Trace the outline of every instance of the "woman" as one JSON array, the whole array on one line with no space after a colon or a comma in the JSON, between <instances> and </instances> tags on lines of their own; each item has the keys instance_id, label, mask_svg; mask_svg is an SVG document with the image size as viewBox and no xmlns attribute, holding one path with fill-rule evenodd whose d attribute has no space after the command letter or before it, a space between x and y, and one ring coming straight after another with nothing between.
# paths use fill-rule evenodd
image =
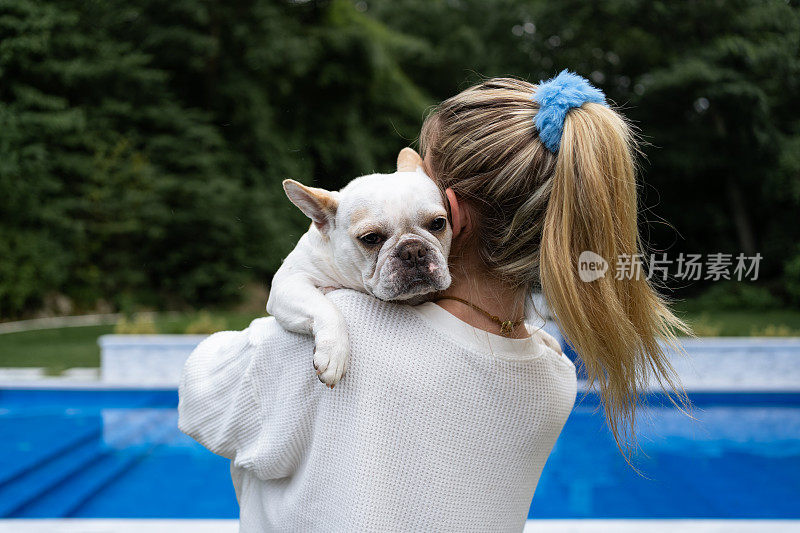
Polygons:
<instances>
[{"instance_id":1,"label":"woman","mask_svg":"<svg viewBox=\"0 0 800 533\"><path fill-rule=\"evenodd\" d=\"M271 318L258 319L245 331L214 334L197 348L187 363L180 391L180 428L212 451L229 458L240 509L241 531L282 531L521 530L542 468L572 408L576 392L575 368L554 343L522 321L527 297L539 284L565 335L581 355L590 378L598 383L615 438L631 429L638 385L651 373L671 384L671 371L658 340L674 341L672 329L682 327L644 279L607 275L589 283L580 281L576 261L586 249L612 261L620 254L636 255L638 248L633 136L625 120L605 103L602 93L575 75L564 72L541 86L510 79L490 79L440 104L423 124L421 139L426 169L448 197L453 234L450 262L454 284L434 301L414 307L388 303L348 290L328 294L345 315L351 337L351 361L347 376L333 391L321 386L311 369L312 339L283 331Z\"/></svg>"}]
</instances>

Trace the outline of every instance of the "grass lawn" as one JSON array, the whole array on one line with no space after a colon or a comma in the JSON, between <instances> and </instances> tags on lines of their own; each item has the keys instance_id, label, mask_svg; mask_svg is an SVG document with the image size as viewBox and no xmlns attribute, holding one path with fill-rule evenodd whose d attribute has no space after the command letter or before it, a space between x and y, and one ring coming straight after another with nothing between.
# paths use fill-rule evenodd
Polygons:
<instances>
[{"instance_id":1,"label":"grass lawn","mask_svg":"<svg viewBox=\"0 0 800 533\"><path fill-rule=\"evenodd\" d=\"M114 325L69 327L0 334L0 367L46 367L50 373L57 374L67 368L76 367L98 367L100 352L97 340L100 335L114 333ZM184 333L188 325L196 321L198 316L194 314L178 315L169 314L158 317L154 322L158 333ZM261 315L254 313L228 312L215 312L210 315L215 323L219 323L222 329L236 330L245 328L251 321Z\"/></svg>"},{"instance_id":2,"label":"grass lawn","mask_svg":"<svg viewBox=\"0 0 800 533\"><path fill-rule=\"evenodd\" d=\"M95 367L99 365L99 349L97 338L101 335L114 332L114 325L105 325L48 329L4 334L0 334L0 367L43 367L55 375L70 367ZM679 315L690 323L698 336L800 336L800 310L750 311L706 311L692 307L691 302L682 302L675 306ZM197 321L198 314L172 315L159 315L155 322L158 333L184 333L189 325ZM261 314L255 313L229 312L212 312L210 317L214 324L219 324L221 329L242 329Z\"/></svg>"},{"instance_id":3,"label":"grass lawn","mask_svg":"<svg viewBox=\"0 0 800 533\"><path fill-rule=\"evenodd\" d=\"M789 309L779 310L732 310L712 311L693 308L691 303L677 303L674 307L678 315L690 324L697 336L800 336L800 310Z\"/></svg>"}]
</instances>

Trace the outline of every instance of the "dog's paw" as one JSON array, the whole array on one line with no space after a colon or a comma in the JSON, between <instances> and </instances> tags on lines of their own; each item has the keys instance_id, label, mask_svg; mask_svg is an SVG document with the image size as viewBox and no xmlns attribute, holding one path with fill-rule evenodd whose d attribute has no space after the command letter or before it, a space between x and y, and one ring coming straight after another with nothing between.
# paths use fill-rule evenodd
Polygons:
<instances>
[{"instance_id":1,"label":"dog's paw","mask_svg":"<svg viewBox=\"0 0 800 533\"><path fill-rule=\"evenodd\" d=\"M328 387L333 388L341 379L346 371L349 357L349 344L347 338L335 335L328 336L319 333L316 337L316 343L313 361L314 368L320 381Z\"/></svg>"}]
</instances>

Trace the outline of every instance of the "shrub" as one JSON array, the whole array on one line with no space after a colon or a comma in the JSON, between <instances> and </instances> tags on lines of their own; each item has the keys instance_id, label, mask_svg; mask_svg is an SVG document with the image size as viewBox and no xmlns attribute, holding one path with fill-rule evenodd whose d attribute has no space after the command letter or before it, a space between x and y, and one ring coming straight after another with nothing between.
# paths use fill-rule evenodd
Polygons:
<instances>
[{"instance_id":1,"label":"shrub","mask_svg":"<svg viewBox=\"0 0 800 533\"><path fill-rule=\"evenodd\" d=\"M210 313L203 311L198 314L196 318L189 323L186 328L185 333L190 334L210 334L227 329L227 324L225 319L221 317L213 317Z\"/></svg>"},{"instance_id":2,"label":"shrub","mask_svg":"<svg viewBox=\"0 0 800 533\"><path fill-rule=\"evenodd\" d=\"M151 313L145 314L136 314L129 318L123 316L116 324L114 332L117 334L157 334L158 331Z\"/></svg>"},{"instance_id":3,"label":"shrub","mask_svg":"<svg viewBox=\"0 0 800 533\"><path fill-rule=\"evenodd\" d=\"M784 337L800 335L800 331L783 324L777 325L771 324L761 328L753 327L749 335L759 337Z\"/></svg>"},{"instance_id":4,"label":"shrub","mask_svg":"<svg viewBox=\"0 0 800 533\"><path fill-rule=\"evenodd\" d=\"M768 289L745 282L732 282L716 283L692 303L699 309L718 310L739 310L743 309L756 310L776 309L780 307L780 300L773 295Z\"/></svg>"},{"instance_id":5,"label":"shrub","mask_svg":"<svg viewBox=\"0 0 800 533\"><path fill-rule=\"evenodd\" d=\"M788 296L795 305L800 305L800 252L786 263L784 270L784 283Z\"/></svg>"},{"instance_id":6,"label":"shrub","mask_svg":"<svg viewBox=\"0 0 800 533\"><path fill-rule=\"evenodd\" d=\"M721 324L712 321L707 313L703 313L697 318L690 321L690 326L694 335L701 337L712 337L719 336L723 328Z\"/></svg>"}]
</instances>

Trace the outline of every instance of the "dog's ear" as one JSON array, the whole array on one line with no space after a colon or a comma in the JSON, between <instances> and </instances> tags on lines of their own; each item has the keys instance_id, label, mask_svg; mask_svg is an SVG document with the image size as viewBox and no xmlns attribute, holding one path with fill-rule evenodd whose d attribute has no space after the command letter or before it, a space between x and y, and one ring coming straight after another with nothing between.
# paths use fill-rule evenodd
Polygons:
<instances>
[{"instance_id":1,"label":"dog's ear","mask_svg":"<svg viewBox=\"0 0 800 533\"><path fill-rule=\"evenodd\" d=\"M296 205L302 212L312 220L317 228L323 233L327 233L333 224L338 206L338 200L335 194L324 189L308 187L290 179L283 180L283 187L286 194L292 203Z\"/></svg>"},{"instance_id":2,"label":"dog's ear","mask_svg":"<svg viewBox=\"0 0 800 533\"><path fill-rule=\"evenodd\" d=\"M397 160L397 172L412 172L416 171L417 167L422 165L423 160L417 152L410 147L406 147L400 151Z\"/></svg>"}]
</instances>

